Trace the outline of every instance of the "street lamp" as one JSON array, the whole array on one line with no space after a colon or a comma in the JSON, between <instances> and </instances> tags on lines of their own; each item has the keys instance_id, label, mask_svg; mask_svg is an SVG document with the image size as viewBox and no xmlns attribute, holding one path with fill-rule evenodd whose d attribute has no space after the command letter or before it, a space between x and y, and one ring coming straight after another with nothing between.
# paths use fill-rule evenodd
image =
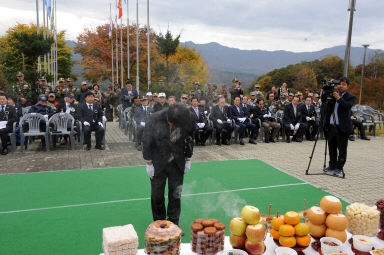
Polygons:
<instances>
[{"instance_id":1,"label":"street lamp","mask_svg":"<svg viewBox=\"0 0 384 255\"><path fill-rule=\"evenodd\" d=\"M349 10L348 8L349 13L349 17L348 30L346 44L344 62L344 76L347 77L348 77L348 72L350 57L351 40L352 34L353 18L355 10L356 0L349 0Z\"/></svg>"},{"instance_id":2,"label":"street lamp","mask_svg":"<svg viewBox=\"0 0 384 255\"><path fill-rule=\"evenodd\" d=\"M369 46L369 44L364 44L362 45L364 48L363 63L362 68L361 81L360 88L359 105L361 105L362 91L363 84L364 78L364 73L366 57L366 51Z\"/></svg>"}]
</instances>

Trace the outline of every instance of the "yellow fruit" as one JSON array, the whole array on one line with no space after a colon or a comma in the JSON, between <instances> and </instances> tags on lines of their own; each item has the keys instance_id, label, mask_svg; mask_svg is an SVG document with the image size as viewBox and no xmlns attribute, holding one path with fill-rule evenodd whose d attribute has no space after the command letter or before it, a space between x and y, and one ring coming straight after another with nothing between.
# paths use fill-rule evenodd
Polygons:
<instances>
[{"instance_id":1,"label":"yellow fruit","mask_svg":"<svg viewBox=\"0 0 384 255\"><path fill-rule=\"evenodd\" d=\"M308 223L310 230L310 234L314 237L315 237L319 238L324 236L326 231L326 229L327 229L325 224L321 225L315 225L310 222Z\"/></svg>"},{"instance_id":2,"label":"yellow fruit","mask_svg":"<svg viewBox=\"0 0 384 255\"><path fill-rule=\"evenodd\" d=\"M288 237L293 236L295 235L295 231L294 227L288 224L286 224L282 225L279 229L279 234L282 236Z\"/></svg>"},{"instance_id":3,"label":"yellow fruit","mask_svg":"<svg viewBox=\"0 0 384 255\"><path fill-rule=\"evenodd\" d=\"M332 237L338 239L343 243L347 240L347 234L345 230L343 231L339 231L328 228L326 231L326 232L325 236L328 237Z\"/></svg>"},{"instance_id":4,"label":"yellow fruit","mask_svg":"<svg viewBox=\"0 0 384 255\"><path fill-rule=\"evenodd\" d=\"M306 236L308 234L310 230L308 224L304 223L300 223L294 226L296 235L299 236Z\"/></svg>"},{"instance_id":5,"label":"yellow fruit","mask_svg":"<svg viewBox=\"0 0 384 255\"><path fill-rule=\"evenodd\" d=\"M299 223L300 221L300 216L297 212L291 211L287 212L284 216L284 222L287 224L291 225L295 225Z\"/></svg>"},{"instance_id":6,"label":"yellow fruit","mask_svg":"<svg viewBox=\"0 0 384 255\"><path fill-rule=\"evenodd\" d=\"M309 246L309 245L311 242L311 237L310 235L307 235L303 236L298 236L296 237L296 241L299 246L303 246L304 247Z\"/></svg>"},{"instance_id":7,"label":"yellow fruit","mask_svg":"<svg viewBox=\"0 0 384 255\"><path fill-rule=\"evenodd\" d=\"M292 247L296 246L296 241L295 237L287 237L281 236L279 239L280 246L281 245L287 247L293 248Z\"/></svg>"},{"instance_id":8,"label":"yellow fruit","mask_svg":"<svg viewBox=\"0 0 384 255\"><path fill-rule=\"evenodd\" d=\"M275 216L272 220L271 224L274 230L278 231L280 227L280 226L284 224L284 222L283 218L279 218L281 217L277 218Z\"/></svg>"},{"instance_id":9,"label":"yellow fruit","mask_svg":"<svg viewBox=\"0 0 384 255\"><path fill-rule=\"evenodd\" d=\"M279 240L280 236L279 231L274 230L276 229L272 229L271 228L270 233L274 240Z\"/></svg>"}]
</instances>

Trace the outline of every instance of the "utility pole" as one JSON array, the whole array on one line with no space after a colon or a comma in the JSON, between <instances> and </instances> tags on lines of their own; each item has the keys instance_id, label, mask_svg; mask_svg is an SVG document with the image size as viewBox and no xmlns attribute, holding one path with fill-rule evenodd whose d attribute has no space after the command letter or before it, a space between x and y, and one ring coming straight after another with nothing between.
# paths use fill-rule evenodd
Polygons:
<instances>
[{"instance_id":1,"label":"utility pole","mask_svg":"<svg viewBox=\"0 0 384 255\"><path fill-rule=\"evenodd\" d=\"M366 51L368 46L369 48L369 44L364 44L362 45L364 48L363 63L362 68L361 81L360 88L359 105L361 105L362 91L364 79L364 73L366 57Z\"/></svg>"},{"instance_id":2,"label":"utility pole","mask_svg":"<svg viewBox=\"0 0 384 255\"><path fill-rule=\"evenodd\" d=\"M347 77L348 75L349 64L350 58L351 39L352 35L353 19L353 18L355 10L356 0L349 0L349 10L348 8L349 13L349 17L348 32L347 36L345 53L344 64L344 77Z\"/></svg>"},{"instance_id":3,"label":"utility pole","mask_svg":"<svg viewBox=\"0 0 384 255\"><path fill-rule=\"evenodd\" d=\"M150 90L151 80L151 69L150 52L150 30L149 13L149 0L147 0L147 39L148 57L148 61L147 59L148 67L148 75L147 73L148 79L148 91Z\"/></svg>"}]
</instances>

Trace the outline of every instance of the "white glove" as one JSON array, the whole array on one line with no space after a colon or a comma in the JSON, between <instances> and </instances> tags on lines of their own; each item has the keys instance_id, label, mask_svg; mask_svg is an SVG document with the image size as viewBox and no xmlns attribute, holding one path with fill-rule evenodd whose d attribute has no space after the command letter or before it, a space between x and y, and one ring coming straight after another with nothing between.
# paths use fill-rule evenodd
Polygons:
<instances>
[{"instance_id":1,"label":"white glove","mask_svg":"<svg viewBox=\"0 0 384 255\"><path fill-rule=\"evenodd\" d=\"M107 120L105 116L102 116L102 118L103 122L107 122Z\"/></svg>"},{"instance_id":2,"label":"white glove","mask_svg":"<svg viewBox=\"0 0 384 255\"><path fill-rule=\"evenodd\" d=\"M205 123L200 123L200 126L198 127L203 128L205 127Z\"/></svg>"},{"instance_id":3,"label":"white glove","mask_svg":"<svg viewBox=\"0 0 384 255\"><path fill-rule=\"evenodd\" d=\"M98 122L98 125L102 127L103 128L104 128L103 124L100 122Z\"/></svg>"},{"instance_id":4,"label":"white glove","mask_svg":"<svg viewBox=\"0 0 384 255\"><path fill-rule=\"evenodd\" d=\"M224 123L221 121L223 120L218 119L217 122L220 124Z\"/></svg>"},{"instance_id":5,"label":"white glove","mask_svg":"<svg viewBox=\"0 0 384 255\"><path fill-rule=\"evenodd\" d=\"M231 122L231 120L229 119L227 119L227 123L230 124Z\"/></svg>"},{"instance_id":6,"label":"white glove","mask_svg":"<svg viewBox=\"0 0 384 255\"><path fill-rule=\"evenodd\" d=\"M90 123L86 121L84 121L83 125L84 123L84 126L90 126Z\"/></svg>"},{"instance_id":7,"label":"white glove","mask_svg":"<svg viewBox=\"0 0 384 255\"><path fill-rule=\"evenodd\" d=\"M151 180L153 178L155 171L153 164L149 165L150 164L146 164L146 169L147 173Z\"/></svg>"},{"instance_id":8,"label":"white glove","mask_svg":"<svg viewBox=\"0 0 384 255\"><path fill-rule=\"evenodd\" d=\"M293 130L295 129L293 125L294 124L290 124L290 129Z\"/></svg>"},{"instance_id":9,"label":"white glove","mask_svg":"<svg viewBox=\"0 0 384 255\"><path fill-rule=\"evenodd\" d=\"M206 111L204 111L204 114L207 115L209 113Z\"/></svg>"},{"instance_id":10,"label":"white glove","mask_svg":"<svg viewBox=\"0 0 384 255\"><path fill-rule=\"evenodd\" d=\"M306 119L308 121L313 120L311 118L307 116Z\"/></svg>"},{"instance_id":11,"label":"white glove","mask_svg":"<svg viewBox=\"0 0 384 255\"><path fill-rule=\"evenodd\" d=\"M189 172L191 168L191 160L186 160L185 166L184 173L185 174Z\"/></svg>"},{"instance_id":12,"label":"white glove","mask_svg":"<svg viewBox=\"0 0 384 255\"><path fill-rule=\"evenodd\" d=\"M48 117L48 114L44 115L43 116L48 119L49 115Z\"/></svg>"},{"instance_id":13,"label":"white glove","mask_svg":"<svg viewBox=\"0 0 384 255\"><path fill-rule=\"evenodd\" d=\"M264 118L268 117L268 114L264 114L263 116Z\"/></svg>"},{"instance_id":14,"label":"white glove","mask_svg":"<svg viewBox=\"0 0 384 255\"><path fill-rule=\"evenodd\" d=\"M268 117L271 117L271 113L268 113Z\"/></svg>"},{"instance_id":15,"label":"white glove","mask_svg":"<svg viewBox=\"0 0 384 255\"><path fill-rule=\"evenodd\" d=\"M295 126L295 130L298 130L300 126L300 123L297 123Z\"/></svg>"},{"instance_id":16,"label":"white glove","mask_svg":"<svg viewBox=\"0 0 384 255\"><path fill-rule=\"evenodd\" d=\"M145 127L146 122L145 124L145 122L140 122L140 125L143 127Z\"/></svg>"},{"instance_id":17,"label":"white glove","mask_svg":"<svg viewBox=\"0 0 384 255\"><path fill-rule=\"evenodd\" d=\"M239 121L242 123L247 119L245 118L239 118Z\"/></svg>"}]
</instances>

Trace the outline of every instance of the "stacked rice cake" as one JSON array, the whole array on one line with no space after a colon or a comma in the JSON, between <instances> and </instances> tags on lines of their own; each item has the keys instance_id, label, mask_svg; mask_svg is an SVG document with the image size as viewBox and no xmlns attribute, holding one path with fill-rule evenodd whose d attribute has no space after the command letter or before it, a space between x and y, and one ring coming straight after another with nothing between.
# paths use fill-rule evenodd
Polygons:
<instances>
[{"instance_id":1,"label":"stacked rice cake","mask_svg":"<svg viewBox=\"0 0 384 255\"><path fill-rule=\"evenodd\" d=\"M225 225L221 223L216 219L197 219L191 226L191 243L192 251L198 254L203 255L212 255L216 254L224 249Z\"/></svg>"},{"instance_id":2,"label":"stacked rice cake","mask_svg":"<svg viewBox=\"0 0 384 255\"><path fill-rule=\"evenodd\" d=\"M181 229L176 225L169 221L157 221L149 225L145 233L145 250L146 254L153 255L178 255L180 249Z\"/></svg>"},{"instance_id":3,"label":"stacked rice cake","mask_svg":"<svg viewBox=\"0 0 384 255\"><path fill-rule=\"evenodd\" d=\"M106 228L103 229L103 247L105 255L136 255L137 253L139 243L137 234L133 226L130 223L129 225L112 227Z\"/></svg>"}]
</instances>

